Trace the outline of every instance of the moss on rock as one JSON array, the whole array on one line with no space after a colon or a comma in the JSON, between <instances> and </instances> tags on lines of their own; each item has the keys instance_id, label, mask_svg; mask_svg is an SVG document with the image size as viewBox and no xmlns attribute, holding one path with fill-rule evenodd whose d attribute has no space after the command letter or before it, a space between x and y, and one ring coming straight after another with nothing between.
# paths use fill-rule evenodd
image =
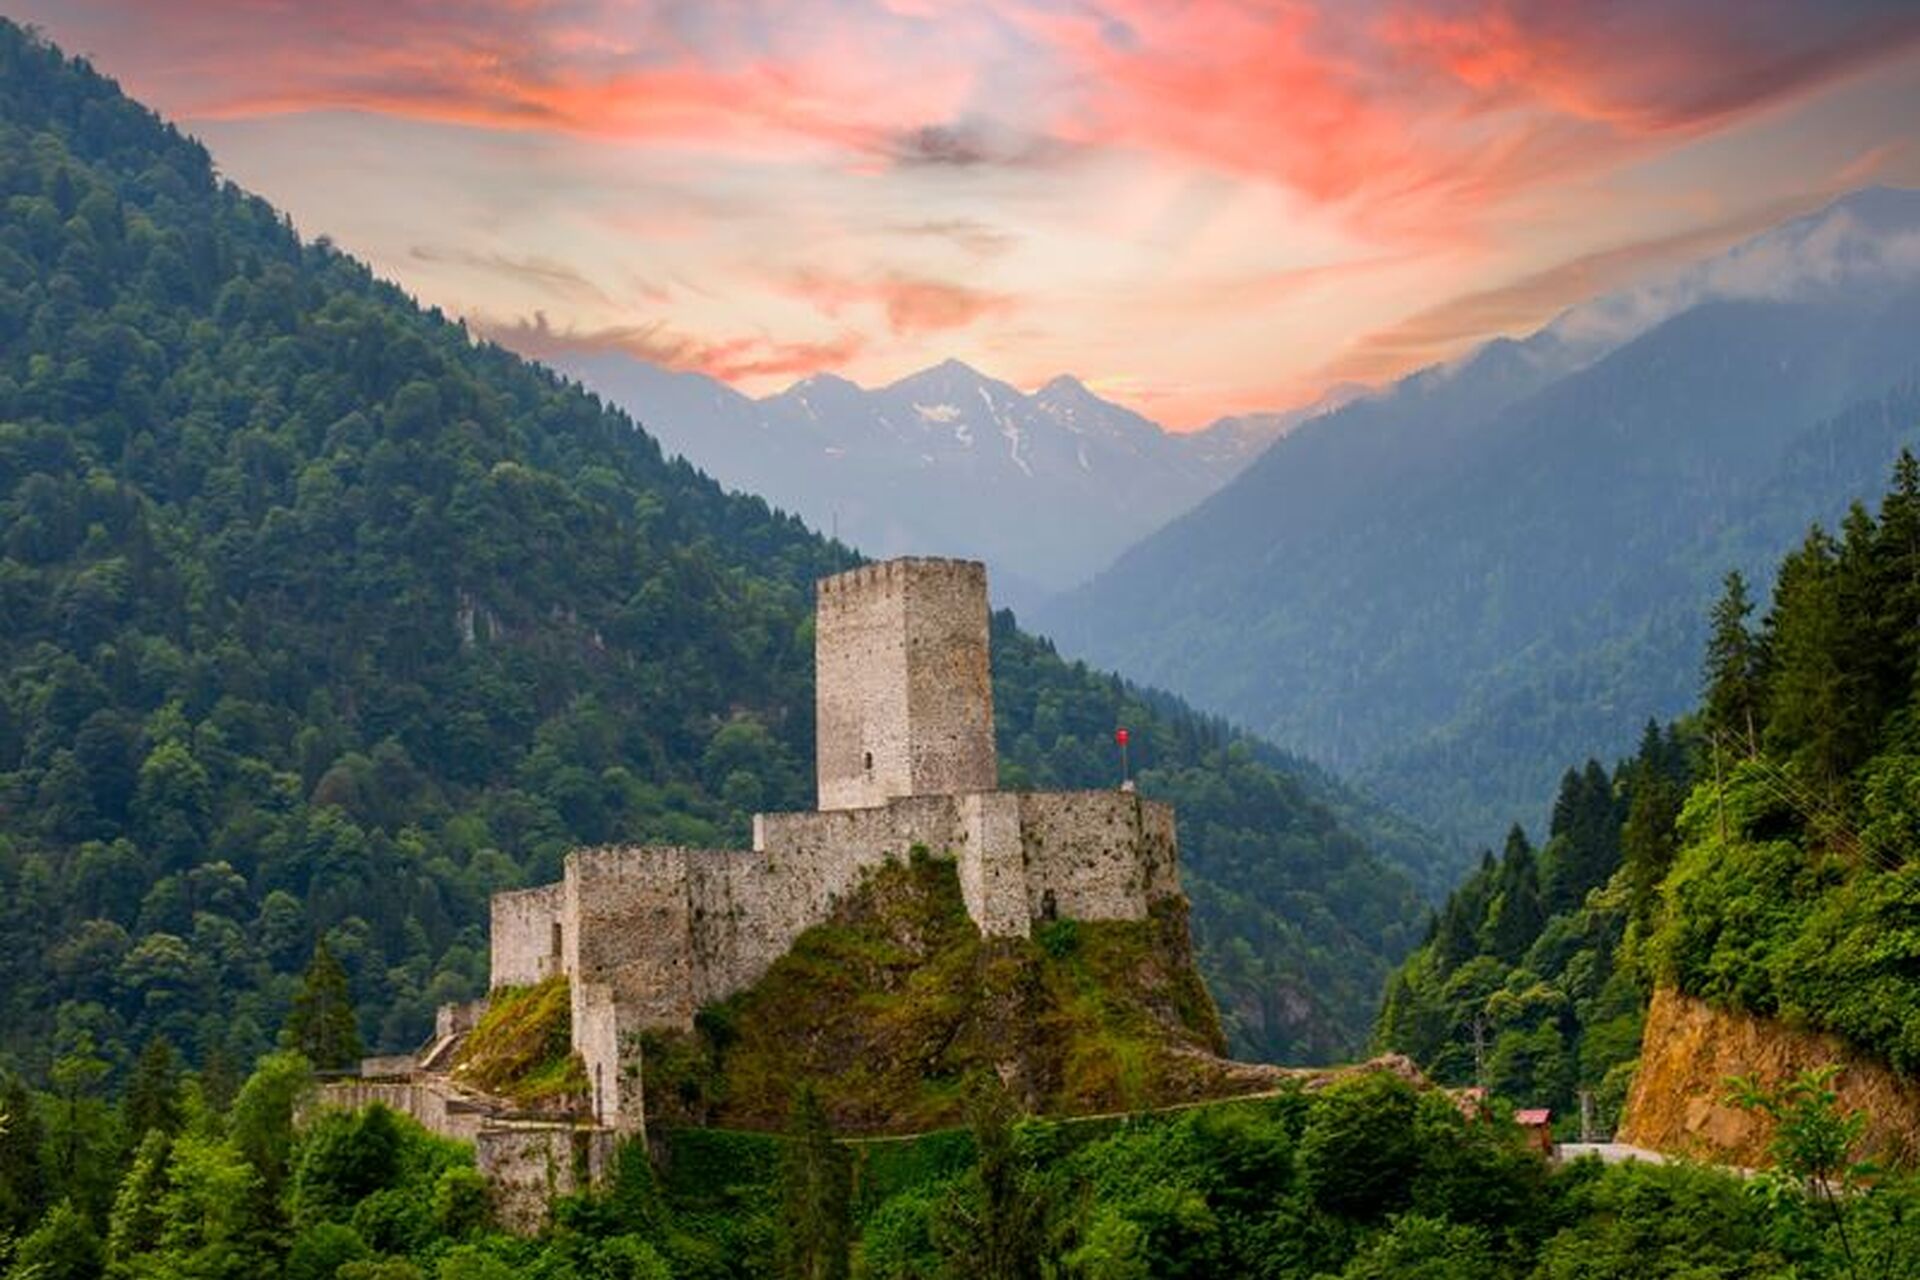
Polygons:
<instances>
[{"instance_id":1,"label":"moss on rock","mask_svg":"<svg viewBox=\"0 0 1920 1280\"><path fill-rule=\"evenodd\" d=\"M452 1073L455 1081L499 1097L544 1109L586 1102L588 1087L583 1061L571 1048L570 985L563 975L526 987L495 990L487 1010L461 1046Z\"/></svg>"},{"instance_id":2,"label":"moss on rock","mask_svg":"<svg viewBox=\"0 0 1920 1280\"><path fill-rule=\"evenodd\" d=\"M821 924L806 931L755 987L701 1012L693 1035L653 1034L642 1049L650 1119L668 1124L705 1124L774 1129L784 1124L795 1085L811 1081L837 1129L859 1133L919 1131L959 1122L965 1078L991 1069L1034 1111L1059 1114L1137 1109L1243 1091L1246 1074L1218 1056L1225 1046L1216 1010L1192 963L1184 904L1174 901L1144 921L1063 921L1041 926L1034 939L983 939L967 915L952 861L918 855L877 870Z\"/></svg>"}]
</instances>

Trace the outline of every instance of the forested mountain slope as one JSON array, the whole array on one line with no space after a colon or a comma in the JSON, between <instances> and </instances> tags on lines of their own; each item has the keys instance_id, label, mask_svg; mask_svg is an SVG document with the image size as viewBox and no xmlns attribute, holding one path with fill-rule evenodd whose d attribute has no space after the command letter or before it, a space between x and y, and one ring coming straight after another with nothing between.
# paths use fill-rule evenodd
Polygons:
<instances>
[{"instance_id":1,"label":"forested mountain slope","mask_svg":"<svg viewBox=\"0 0 1920 1280\"><path fill-rule=\"evenodd\" d=\"M1445 1081L1477 1080L1509 1098L1569 1109L1578 1090L1594 1090L1604 1114L1621 1103L1637 1055L1649 992L1657 987L1803 1031L1826 1032L1910 1082L1920 1063L1920 736L1920 463L1903 451L1877 514L1856 503L1836 534L1815 527L1778 566L1770 606L1758 620L1743 579L1732 574L1711 616L1704 698L1678 731L1646 730L1639 754L1610 774L1594 763L1565 775L1546 846L1537 855L1520 831L1448 900L1424 943L1390 982L1378 1036L1383 1046L1409 1053Z\"/></svg>"},{"instance_id":2,"label":"forested mountain slope","mask_svg":"<svg viewBox=\"0 0 1920 1280\"><path fill-rule=\"evenodd\" d=\"M1088 587L1049 606L1039 621L1063 646L1241 717L1258 731L1352 774L1417 817L1479 841L1545 804L1558 760L1628 750L1642 720L1684 708L1701 633L1696 601L1730 564L1758 576L1809 519L1837 520L1849 499L1872 491L1897 446L1920 435L1910 380L1920 371L1920 300L1910 247L1920 240L1920 193L1874 190L1765 238L1779 287L1700 297L1652 329L1584 364L1556 326L1522 343L1496 342L1458 369L1432 371L1300 428L1199 508L1133 549ZM1876 414L1890 420L1873 450L1848 447L1840 439Z\"/></svg>"},{"instance_id":3,"label":"forested mountain slope","mask_svg":"<svg viewBox=\"0 0 1920 1280\"><path fill-rule=\"evenodd\" d=\"M727 494L586 393L426 312L325 242L303 244L271 207L219 180L209 156L94 73L11 25L0 24L0 803L0 1061L35 1073L81 1046L116 1068L161 1034L192 1058L248 1062L271 1043L308 957L323 938L347 967L369 1045L417 1043L437 1002L475 994L485 979L484 902L493 889L552 878L570 845L603 840L743 841L749 812L812 804L811 582L854 558L753 497ZM1378 819L1328 782L1166 699L1063 661L1001 617L995 626L996 703L1008 780L1066 787L1113 782L1112 728L1129 724L1142 788L1179 805L1197 940L1240 1051L1296 1060L1352 1051L1389 962L1414 940L1415 895L1333 809L1365 827ZM1411 863L1418 837L1389 832Z\"/></svg>"}]
</instances>

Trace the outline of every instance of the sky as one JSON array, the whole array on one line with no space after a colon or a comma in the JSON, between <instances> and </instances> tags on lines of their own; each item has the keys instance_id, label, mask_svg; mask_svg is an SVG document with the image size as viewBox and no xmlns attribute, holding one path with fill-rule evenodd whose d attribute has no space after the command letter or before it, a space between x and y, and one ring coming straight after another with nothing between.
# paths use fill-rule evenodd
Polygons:
<instances>
[{"instance_id":1,"label":"sky","mask_svg":"<svg viewBox=\"0 0 1920 1280\"><path fill-rule=\"evenodd\" d=\"M951 356L1027 388L1063 372L1177 430L1230 413L1291 408L1343 383L1380 383L1499 335L1532 332L1575 301L1646 280L1867 184L1920 185L1920 0L835 0L787 4L733 0L0 0L0 13L38 27L207 144L223 172L478 331L538 357L617 350L764 394L820 371L874 386Z\"/></svg>"}]
</instances>

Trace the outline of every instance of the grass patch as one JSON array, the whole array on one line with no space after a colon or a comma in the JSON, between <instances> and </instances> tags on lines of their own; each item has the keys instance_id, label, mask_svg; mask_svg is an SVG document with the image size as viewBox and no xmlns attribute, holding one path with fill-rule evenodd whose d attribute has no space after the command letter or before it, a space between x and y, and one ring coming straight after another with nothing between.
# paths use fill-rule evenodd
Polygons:
<instances>
[{"instance_id":1,"label":"grass patch","mask_svg":"<svg viewBox=\"0 0 1920 1280\"><path fill-rule=\"evenodd\" d=\"M493 994L488 1009L462 1045L452 1073L457 1082L528 1105L587 1099L588 1085L583 1061L571 1048L570 986L564 976L555 976L530 987L500 989Z\"/></svg>"}]
</instances>

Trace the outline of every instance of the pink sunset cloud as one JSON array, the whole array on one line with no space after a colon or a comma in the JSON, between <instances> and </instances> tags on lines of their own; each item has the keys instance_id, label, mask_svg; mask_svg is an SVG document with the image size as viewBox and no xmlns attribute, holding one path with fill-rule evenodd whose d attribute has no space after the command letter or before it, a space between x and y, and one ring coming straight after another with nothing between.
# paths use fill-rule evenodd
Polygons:
<instances>
[{"instance_id":1,"label":"pink sunset cloud","mask_svg":"<svg viewBox=\"0 0 1920 1280\"><path fill-rule=\"evenodd\" d=\"M225 169L433 300L532 352L608 346L760 390L817 370L882 381L953 354L1019 378L1069 368L1184 426L1274 395L1310 399L1327 378L1387 378L1501 332L1525 331L1563 307L1781 207L1801 207L1860 181L1920 182L1920 157L1884 95L1920 104L1920 7L1901 0L1611 0L981 0L705 0L699 4L605 0L345 0L321 6L254 0L22 0L12 9L208 138ZM1825 110L1818 151L1794 121Z\"/></svg>"}]
</instances>

